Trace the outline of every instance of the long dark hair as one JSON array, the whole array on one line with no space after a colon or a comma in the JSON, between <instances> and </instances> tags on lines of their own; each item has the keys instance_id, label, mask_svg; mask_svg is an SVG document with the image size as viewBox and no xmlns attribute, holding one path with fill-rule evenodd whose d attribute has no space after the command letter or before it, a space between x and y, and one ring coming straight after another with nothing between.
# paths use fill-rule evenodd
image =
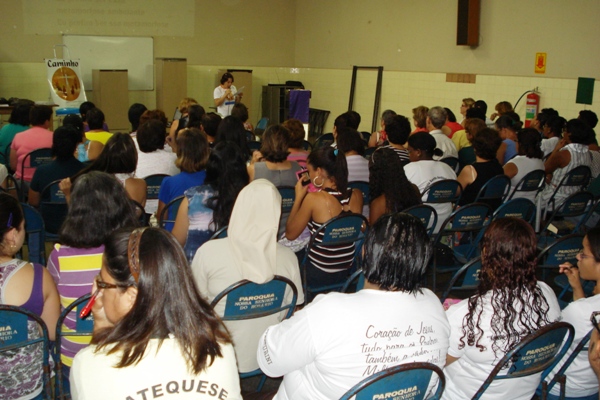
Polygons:
<instances>
[{"instance_id":1,"label":"long dark hair","mask_svg":"<svg viewBox=\"0 0 600 400\"><path fill-rule=\"evenodd\" d=\"M386 204L386 213L394 213L402 211L407 208L416 205L421 204L421 199L419 194L408 180L405 174L402 162L393 149L383 148L377 151L377 161L370 166L369 184L371 201L380 196L385 194Z\"/></svg>"},{"instance_id":2,"label":"long dark hair","mask_svg":"<svg viewBox=\"0 0 600 400\"><path fill-rule=\"evenodd\" d=\"M100 246L114 230L124 227L135 227L139 225L136 211L123 186L114 176L98 171L93 171L79 177L74 183L67 216L59 232L59 239L62 244L77 248L92 248Z\"/></svg>"},{"instance_id":3,"label":"long dark hair","mask_svg":"<svg viewBox=\"0 0 600 400\"><path fill-rule=\"evenodd\" d=\"M480 244L482 251L482 264L477 294L468 300L468 313L464 318L459 347L474 346L483 351L487 348L480 342L484 336L492 336L492 349L496 355L511 348L525 336L535 331L549 322L547 315L550 308L537 283L535 272L537 261L537 240L532 227L522 219L514 218L501 218L491 223L487 229ZM484 315L484 303L490 302L493 312L491 316ZM484 332L481 325L490 317L491 332Z\"/></svg>"},{"instance_id":4,"label":"long dark hair","mask_svg":"<svg viewBox=\"0 0 600 400\"><path fill-rule=\"evenodd\" d=\"M74 180L81 175L85 174L91 171L102 171L110 174L121 173L132 173L136 170L137 166L138 157L134 142L130 135L125 133L114 133L106 143L102 151L96 160L73 177Z\"/></svg>"},{"instance_id":5,"label":"long dark hair","mask_svg":"<svg viewBox=\"0 0 600 400\"><path fill-rule=\"evenodd\" d=\"M207 206L213 210L213 222L216 230L229 224L229 220L236 200L239 193L249 182L249 177L246 166L246 161L245 156L241 149L233 142L225 141L217 144L212 150L207 163L205 183L209 185L216 191L216 195L209 200Z\"/></svg>"},{"instance_id":6,"label":"long dark hair","mask_svg":"<svg viewBox=\"0 0 600 400\"><path fill-rule=\"evenodd\" d=\"M243 153L246 161L250 158L251 153L247 143L247 133L242 122L238 118L231 116L226 116L219 124L215 141L215 144L220 142L229 141L233 142L239 146Z\"/></svg>"},{"instance_id":7,"label":"long dark hair","mask_svg":"<svg viewBox=\"0 0 600 400\"><path fill-rule=\"evenodd\" d=\"M12 228L19 230L20 226L24 219L24 215L18 200L6 193L0 192L0 254L4 254L4 237Z\"/></svg>"},{"instance_id":8,"label":"long dark hair","mask_svg":"<svg viewBox=\"0 0 600 400\"><path fill-rule=\"evenodd\" d=\"M329 177L335 184L337 189L343 196L347 196L348 172L347 161L342 151L329 146L317 149L312 151L307 158L307 163L311 165L314 169L320 168L326 171Z\"/></svg>"},{"instance_id":9,"label":"long dark hair","mask_svg":"<svg viewBox=\"0 0 600 400\"><path fill-rule=\"evenodd\" d=\"M122 354L116 368L122 368L137 364L143 358L150 339L159 339L159 345L172 334L177 341L190 371L197 374L212 363L216 357L222 356L220 344L231 343L230 338L222 324L207 302L200 296L181 246L169 232L156 228L147 228L134 231L127 229L117 231L111 235L105 243L104 264L107 273L120 285L137 287L137 295L131 310L112 328L108 328L94 334L93 341L98 345L96 351L111 345L108 354ZM128 246L137 244L137 259L128 256ZM140 272L138 277L132 276L132 270ZM128 290L118 288L114 290Z\"/></svg>"}]
</instances>

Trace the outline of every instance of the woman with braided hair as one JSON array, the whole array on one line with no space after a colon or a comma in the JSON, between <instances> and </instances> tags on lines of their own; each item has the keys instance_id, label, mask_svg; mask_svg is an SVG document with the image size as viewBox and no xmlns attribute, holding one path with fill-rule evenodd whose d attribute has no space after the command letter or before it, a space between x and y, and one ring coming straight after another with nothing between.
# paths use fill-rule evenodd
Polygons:
<instances>
[{"instance_id":1,"label":"woman with braided hair","mask_svg":"<svg viewBox=\"0 0 600 400\"><path fill-rule=\"evenodd\" d=\"M480 272L480 281L477 294L450 307L446 312L451 328L448 354L445 370L446 384L442 399L456 399L471 398L476 392L500 359L526 336L559 318L560 310L555 294L549 286L535 277L537 243L535 233L529 224L518 218L501 218L491 223L485 233L481 243L482 266ZM493 382L485 392L490 398L523 400L531 398L540 382L540 373L524 377Z\"/></svg>"},{"instance_id":2,"label":"woman with braided hair","mask_svg":"<svg viewBox=\"0 0 600 400\"><path fill-rule=\"evenodd\" d=\"M208 399L223 398L241 400L239 381L233 347L225 327L199 293L181 247L170 233L158 228L124 228L113 233L106 241L102 267L93 287L92 310L94 321L93 345L79 352L75 358L71 372L71 389L73 399L146 398L152 393L154 397L192 399Z\"/></svg>"}]
</instances>

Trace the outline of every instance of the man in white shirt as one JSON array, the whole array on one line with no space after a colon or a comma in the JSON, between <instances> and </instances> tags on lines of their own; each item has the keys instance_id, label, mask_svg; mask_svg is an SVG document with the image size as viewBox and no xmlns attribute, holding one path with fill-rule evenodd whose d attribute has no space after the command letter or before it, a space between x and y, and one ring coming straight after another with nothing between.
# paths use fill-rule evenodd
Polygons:
<instances>
[{"instance_id":1,"label":"man in white shirt","mask_svg":"<svg viewBox=\"0 0 600 400\"><path fill-rule=\"evenodd\" d=\"M447 114L443 107L437 106L428 110L428 116L426 122L426 127L429 132L435 139L437 144L436 148L441 150L443 153L442 157L434 155L434 160L439 160L450 157L458 158L458 153L456 147L450 138L447 137L441 130L445 123L447 118Z\"/></svg>"}]
</instances>

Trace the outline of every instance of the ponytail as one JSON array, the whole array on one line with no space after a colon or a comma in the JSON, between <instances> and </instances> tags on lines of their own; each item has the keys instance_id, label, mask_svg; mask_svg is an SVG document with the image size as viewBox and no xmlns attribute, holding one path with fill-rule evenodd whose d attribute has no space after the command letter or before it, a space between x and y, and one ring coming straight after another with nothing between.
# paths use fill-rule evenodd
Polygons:
<instances>
[{"instance_id":1,"label":"ponytail","mask_svg":"<svg viewBox=\"0 0 600 400\"><path fill-rule=\"evenodd\" d=\"M311 152L306 161L315 168L321 168L326 171L329 177L334 181L338 191L346 196L348 181L348 170L346 158L342 151L328 146L328 147L318 149Z\"/></svg>"},{"instance_id":2,"label":"ponytail","mask_svg":"<svg viewBox=\"0 0 600 400\"><path fill-rule=\"evenodd\" d=\"M348 180L348 170L347 161L345 156L341 150L335 149L334 152L335 160L335 164L333 173L333 177L335 181L336 186L339 192L343 194L345 198L347 194Z\"/></svg>"}]
</instances>

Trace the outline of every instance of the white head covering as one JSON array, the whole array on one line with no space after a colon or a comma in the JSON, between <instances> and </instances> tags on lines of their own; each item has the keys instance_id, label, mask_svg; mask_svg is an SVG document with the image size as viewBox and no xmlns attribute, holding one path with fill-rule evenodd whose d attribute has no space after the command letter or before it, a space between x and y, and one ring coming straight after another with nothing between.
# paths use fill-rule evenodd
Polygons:
<instances>
[{"instance_id":1,"label":"white head covering","mask_svg":"<svg viewBox=\"0 0 600 400\"><path fill-rule=\"evenodd\" d=\"M264 283L270 281L276 273L276 254L278 225L281 213L281 196L275 186L269 181L265 179L258 179L253 181L240 192L235 203L228 228L228 239L232 249L235 262L234 268L238 269L244 279L257 283Z\"/></svg>"}]
</instances>

